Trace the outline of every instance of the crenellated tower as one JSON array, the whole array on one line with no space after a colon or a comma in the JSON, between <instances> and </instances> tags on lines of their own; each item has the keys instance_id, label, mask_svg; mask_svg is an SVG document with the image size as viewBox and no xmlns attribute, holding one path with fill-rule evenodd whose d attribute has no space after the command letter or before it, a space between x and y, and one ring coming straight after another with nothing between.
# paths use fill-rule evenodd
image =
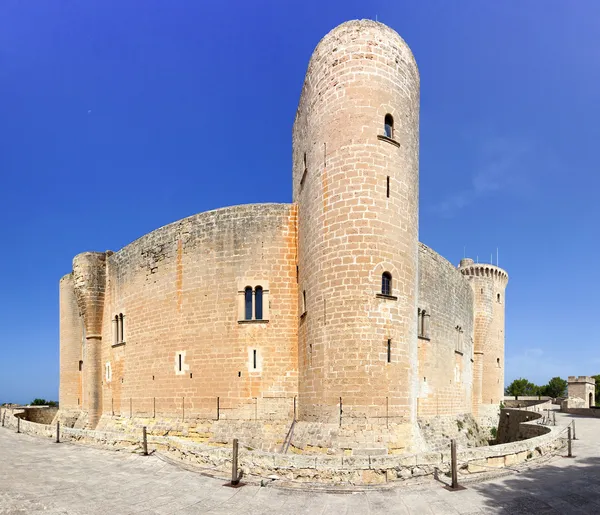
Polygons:
<instances>
[{"instance_id":1,"label":"crenellated tower","mask_svg":"<svg viewBox=\"0 0 600 515\"><path fill-rule=\"evenodd\" d=\"M390 416L397 423L414 423L416 400L416 362L418 222L419 74L411 49L396 32L383 24L368 20L356 20L337 26L319 43L310 60L293 129L293 199L298 205L298 269L300 305L299 338L299 414L301 420L337 423L341 396L345 420L382 416L388 403Z\"/></svg>"},{"instance_id":2,"label":"crenellated tower","mask_svg":"<svg viewBox=\"0 0 600 515\"><path fill-rule=\"evenodd\" d=\"M508 282L508 275L506 271L496 266L488 264L476 263L471 259L464 259L460 261L459 270L470 281L474 294L474 356L473 413L481 419L497 416L498 407L504 396L504 372L505 368L504 357L505 335L505 289Z\"/></svg>"}]
</instances>

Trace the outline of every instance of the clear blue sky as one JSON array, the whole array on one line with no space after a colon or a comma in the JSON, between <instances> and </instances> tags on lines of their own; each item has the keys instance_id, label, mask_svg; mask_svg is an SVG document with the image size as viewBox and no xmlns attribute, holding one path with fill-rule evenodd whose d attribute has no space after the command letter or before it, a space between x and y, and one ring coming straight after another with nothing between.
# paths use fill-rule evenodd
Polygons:
<instances>
[{"instance_id":1,"label":"clear blue sky","mask_svg":"<svg viewBox=\"0 0 600 515\"><path fill-rule=\"evenodd\" d=\"M26 402L35 397L58 398L58 280L71 270L72 256L85 250L116 250L155 228L198 212L234 204L291 200L291 129L308 59L317 42L332 28L347 19L376 17L399 32L412 48L422 73L420 239L456 264L464 253L487 261L499 246L501 266L508 271L506 346L506 381L522 376L542 384L554 375L600 374L597 256L600 215L598 157L600 106L600 3L594 0L466 1L205 1L105 0L28 2L3 0L0 4L0 251L0 401Z\"/></svg>"}]
</instances>

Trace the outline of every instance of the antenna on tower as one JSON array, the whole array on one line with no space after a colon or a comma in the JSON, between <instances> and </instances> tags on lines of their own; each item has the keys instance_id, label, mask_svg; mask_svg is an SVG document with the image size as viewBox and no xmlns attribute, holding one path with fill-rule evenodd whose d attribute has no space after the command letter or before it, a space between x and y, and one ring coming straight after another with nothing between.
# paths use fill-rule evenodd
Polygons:
<instances>
[{"instance_id":1,"label":"antenna on tower","mask_svg":"<svg viewBox=\"0 0 600 515\"><path fill-rule=\"evenodd\" d=\"M476 261L478 264L478 254L476 257Z\"/></svg>"},{"instance_id":2,"label":"antenna on tower","mask_svg":"<svg viewBox=\"0 0 600 515\"><path fill-rule=\"evenodd\" d=\"M376 12L376 23L378 21L378 17Z\"/></svg>"}]
</instances>

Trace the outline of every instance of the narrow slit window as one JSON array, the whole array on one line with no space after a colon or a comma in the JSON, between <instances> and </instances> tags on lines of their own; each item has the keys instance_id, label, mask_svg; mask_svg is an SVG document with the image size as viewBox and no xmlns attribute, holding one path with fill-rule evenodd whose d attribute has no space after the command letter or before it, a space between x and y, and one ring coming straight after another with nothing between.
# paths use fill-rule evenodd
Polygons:
<instances>
[{"instance_id":1,"label":"narrow slit window","mask_svg":"<svg viewBox=\"0 0 600 515\"><path fill-rule=\"evenodd\" d=\"M393 138L394 134L394 123L393 118L391 114L386 114L384 121L384 126L385 136L391 139Z\"/></svg>"},{"instance_id":2,"label":"narrow slit window","mask_svg":"<svg viewBox=\"0 0 600 515\"><path fill-rule=\"evenodd\" d=\"M79 362L79 371L81 372L83 369L83 362L81 359Z\"/></svg>"},{"instance_id":3,"label":"narrow slit window","mask_svg":"<svg viewBox=\"0 0 600 515\"><path fill-rule=\"evenodd\" d=\"M382 284L381 291L382 295L385 295L390 296L392 291L392 277L390 273L385 271L382 275Z\"/></svg>"},{"instance_id":4,"label":"narrow slit window","mask_svg":"<svg viewBox=\"0 0 600 515\"><path fill-rule=\"evenodd\" d=\"M263 316L263 290L261 286L257 286L255 289L255 320L262 320Z\"/></svg>"},{"instance_id":5,"label":"narrow slit window","mask_svg":"<svg viewBox=\"0 0 600 515\"><path fill-rule=\"evenodd\" d=\"M500 303L501 299L500 293L498 293L497 296L497 302Z\"/></svg>"},{"instance_id":6,"label":"narrow slit window","mask_svg":"<svg viewBox=\"0 0 600 515\"><path fill-rule=\"evenodd\" d=\"M252 318L252 294L253 296L252 288L249 286L245 288L245 319L247 320L251 320Z\"/></svg>"},{"instance_id":7,"label":"narrow slit window","mask_svg":"<svg viewBox=\"0 0 600 515\"><path fill-rule=\"evenodd\" d=\"M391 363L391 339L388 339L387 342L387 362L390 363Z\"/></svg>"},{"instance_id":8,"label":"narrow slit window","mask_svg":"<svg viewBox=\"0 0 600 515\"><path fill-rule=\"evenodd\" d=\"M253 368L256 369L257 367L257 351L255 348L253 351Z\"/></svg>"},{"instance_id":9,"label":"narrow slit window","mask_svg":"<svg viewBox=\"0 0 600 515\"><path fill-rule=\"evenodd\" d=\"M178 357L178 367L180 373L182 370L182 354L179 354Z\"/></svg>"},{"instance_id":10,"label":"narrow slit window","mask_svg":"<svg viewBox=\"0 0 600 515\"><path fill-rule=\"evenodd\" d=\"M307 308L306 303L306 292L304 289L302 295L303 309L303 313L306 313Z\"/></svg>"},{"instance_id":11,"label":"narrow slit window","mask_svg":"<svg viewBox=\"0 0 600 515\"><path fill-rule=\"evenodd\" d=\"M390 196L390 176L387 176L386 187L386 195L388 199Z\"/></svg>"}]
</instances>

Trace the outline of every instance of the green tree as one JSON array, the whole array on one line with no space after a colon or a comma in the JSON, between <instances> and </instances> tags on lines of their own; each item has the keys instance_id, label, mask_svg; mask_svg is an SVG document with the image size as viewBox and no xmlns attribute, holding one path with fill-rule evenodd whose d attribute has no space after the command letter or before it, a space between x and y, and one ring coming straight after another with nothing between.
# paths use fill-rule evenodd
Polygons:
<instances>
[{"instance_id":1,"label":"green tree","mask_svg":"<svg viewBox=\"0 0 600 515\"><path fill-rule=\"evenodd\" d=\"M591 376L595 379L595 405L598 406L600 405L600 375L593 375L595 376Z\"/></svg>"},{"instance_id":2,"label":"green tree","mask_svg":"<svg viewBox=\"0 0 600 515\"><path fill-rule=\"evenodd\" d=\"M35 398L31 403L32 406L43 406L58 407L58 403L55 401L47 401L46 399L40 398Z\"/></svg>"},{"instance_id":3,"label":"green tree","mask_svg":"<svg viewBox=\"0 0 600 515\"><path fill-rule=\"evenodd\" d=\"M548 384L543 387L542 386L543 392L541 395L545 395L553 398L566 396L567 388L568 384L566 380L564 380L559 377L553 377L548 383Z\"/></svg>"},{"instance_id":4,"label":"green tree","mask_svg":"<svg viewBox=\"0 0 600 515\"><path fill-rule=\"evenodd\" d=\"M512 396L538 396L539 387L524 378L514 379L509 385L506 389L506 394Z\"/></svg>"}]
</instances>

